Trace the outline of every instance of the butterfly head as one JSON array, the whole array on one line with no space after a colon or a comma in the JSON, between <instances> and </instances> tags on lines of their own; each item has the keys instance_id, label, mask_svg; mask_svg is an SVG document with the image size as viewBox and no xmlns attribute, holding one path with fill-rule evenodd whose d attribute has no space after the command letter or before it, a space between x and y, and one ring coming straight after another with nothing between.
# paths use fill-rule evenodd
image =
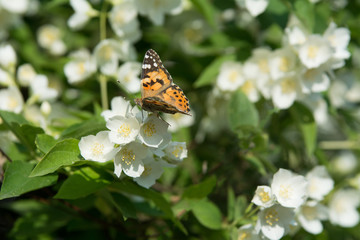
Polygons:
<instances>
[{"instance_id":1,"label":"butterfly head","mask_svg":"<svg viewBox=\"0 0 360 240\"><path fill-rule=\"evenodd\" d=\"M137 98L133 100L135 101L135 102L138 106L142 107L143 104L141 103L143 103L141 98Z\"/></svg>"}]
</instances>

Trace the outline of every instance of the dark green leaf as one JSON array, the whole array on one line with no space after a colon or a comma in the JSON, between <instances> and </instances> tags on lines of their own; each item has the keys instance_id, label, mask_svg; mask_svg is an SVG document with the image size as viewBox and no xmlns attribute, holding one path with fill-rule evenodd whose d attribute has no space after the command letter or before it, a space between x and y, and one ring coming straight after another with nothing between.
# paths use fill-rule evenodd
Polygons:
<instances>
[{"instance_id":1,"label":"dark green leaf","mask_svg":"<svg viewBox=\"0 0 360 240\"><path fill-rule=\"evenodd\" d=\"M106 125L104 119L100 118L96 118L98 119L93 119L77 124L71 126L62 132L60 139L73 138L79 139L84 136L90 135L94 135L99 132L105 130L107 130Z\"/></svg>"},{"instance_id":2,"label":"dark green leaf","mask_svg":"<svg viewBox=\"0 0 360 240\"><path fill-rule=\"evenodd\" d=\"M106 192L104 197L109 201L110 201L112 205L116 207L123 216L125 221L128 218L136 218L136 210L134 204L125 196L121 194L117 193L108 194L110 193L108 192Z\"/></svg>"},{"instance_id":3,"label":"dark green leaf","mask_svg":"<svg viewBox=\"0 0 360 240\"><path fill-rule=\"evenodd\" d=\"M36 138L35 143L37 147L41 152L46 153L56 144L56 140L51 136L46 134L38 134Z\"/></svg>"},{"instance_id":4,"label":"dark green leaf","mask_svg":"<svg viewBox=\"0 0 360 240\"><path fill-rule=\"evenodd\" d=\"M56 183L58 176L53 174L52 175L37 177L28 177L33 168L35 164L33 164L21 161L15 161L10 163L9 163L4 176L4 180L2 184L0 195L0 199L2 199L19 196L22 194L38 189L52 185Z\"/></svg>"},{"instance_id":5,"label":"dark green leaf","mask_svg":"<svg viewBox=\"0 0 360 240\"><path fill-rule=\"evenodd\" d=\"M259 118L258 113L253 103L250 102L245 94L240 91L235 91L237 92L234 92L230 100L228 107L228 118L230 123L230 127L235 131L243 127L255 127L257 126L259 122Z\"/></svg>"},{"instance_id":6,"label":"dark green leaf","mask_svg":"<svg viewBox=\"0 0 360 240\"><path fill-rule=\"evenodd\" d=\"M32 177L45 175L51 173L64 166L68 166L73 164L81 160L79 147L78 146L79 140L75 139L67 139L57 143L43 158L37 165L31 173L30 176Z\"/></svg>"},{"instance_id":7,"label":"dark green leaf","mask_svg":"<svg viewBox=\"0 0 360 240\"><path fill-rule=\"evenodd\" d=\"M84 197L90 194L95 192L109 184L110 184L112 179L110 175L104 171L92 169L91 167L84 167L74 172L71 176L67 178L61 186L58 192L54 197L60 199L75 199Z\"/></svg>"},{"instance_id":8,"label":"dark green leaf","mask_svg":"<svg viewBox=\"0 0 360 240\"><path fill-rule=\"evenodd\" d=\"M193 201L191 204L192 211L194 215L202 225L208 228L216 230L221 228L221 222L222 218L221 213L217 206L213 203L209 201L206 199L198 201Z\"/></svg>"},{"instance_id":9,"label":"dark green leaf","mask_svg":"<svg viewBox=\"0 0 360 240\"><path fill-rule=\"evenodd\" d=\"M209 65L205 68L199 77L194 84L195 87L202 87L208 85L210 85L216 81L216 77L218 74L221 66L224 62L228 61L232 61L236 60L235 55L225 55L227 56L223 56L216 59Z\"/></svg>"},{"instance_id":10,"label":"dark green leaf","mask_svg":"<svg viewBox=\"0 0 360 240\"><path fill-rule=\"evenodd\" d=\"M314 4L309 1L299 0L297 0L294 5L295 11L295 13L299 19L303 22L310 32L311 31L315 28L314 27Z\"/></svg>"},{"instance_id":11,"label":"dark green leaf","mask_svg":"<svg viewBox=\"0 0 360 240\"><path fill-rule=\"evenodd\" d=\"M216 15L216 10L213 4L207 0L192 0L193 3L197 8L204 16L204 17L211 27L215 28L217 24L216 23L217 16Z\"/></svg>"},{"instance_id":12,"label":"dark green leaf","mask_svg":"<svg viewBox=\"0 0 360 240\"><path fill-rule=\"evenodd\" d=\"M215 176L214 175L209 178L198 184L194 185L191 186L186 189L185 190L183 194L183 198L197 198L201 199L202 198L207 197L208 194L210 194L216 184L217 181Z\"/></svg>"}]
</instances>

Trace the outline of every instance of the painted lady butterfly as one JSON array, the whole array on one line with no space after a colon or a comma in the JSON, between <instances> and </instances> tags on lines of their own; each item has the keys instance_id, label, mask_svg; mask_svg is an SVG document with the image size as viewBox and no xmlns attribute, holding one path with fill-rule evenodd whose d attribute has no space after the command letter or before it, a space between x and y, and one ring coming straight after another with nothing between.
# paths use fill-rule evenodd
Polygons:
<instances>
[{"instance_id":1,"label":"painted lady butterfly","mask_svg":"<svg viewBox=\"0 0 360 240\"><path fill-rule=\"evenodd\" d=\"M141 81L141 98L135 99L136 104L140 106L143 109L150 112L161 112L173 114L178 113L189 115L190 108L189 107L189 102L185 95L180 87L173 83L173 79L163 65L157 53L154 50L150 49L146 52L143 62L142 66Z\"/></svg>"}]
</instances>

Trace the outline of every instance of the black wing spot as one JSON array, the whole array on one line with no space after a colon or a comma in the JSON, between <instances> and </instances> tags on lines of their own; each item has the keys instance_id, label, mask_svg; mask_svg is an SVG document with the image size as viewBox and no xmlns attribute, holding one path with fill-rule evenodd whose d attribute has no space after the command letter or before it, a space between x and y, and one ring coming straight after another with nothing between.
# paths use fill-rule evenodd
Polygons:
<instances>
[{"instance_id":1,"label":"black wing spot","mask_svg":"<svg viewBox=\"0 0 360 240\"><path fill-rule=\"evenodd\" d=\"M162 85L164 85L164 81L162 79L158 79L157 77L156 81Z\"/></svg>"},{"instance_id":2,"label":"black wing spot","mask_svg":"<svg viewBox=\"0 0 360 240\"><path fill-rule=\"evenodd\" d=\"M150 85L151 86L152 86L157 82L152 80L151 80Z\"/></svg>"},{"instance_id":3,"label":"black wing spot","mask_svg":"<svg viewBox=\"0 0 360 240\"><path fill-rule=\"evenodd\" d=\"M179 97L176 93L175 97L178 98Z\"/></svg>"},{"instance_id":4,"label":"black wing spot","mask_svg":"<svg viewBox=\"0 0 360 240\"><path fill-rule=\"evenodd\" d=\"M179 98L179 102L182 102L181 98L180 100Z\"/></svg>"},{"instance_id":5,"label":"black wing spot","mask_svg":"<svg viewBox=\"0 0 360 240\"><path fill-rule=\"evenodd\" d=\"M180 104L178 105L182 107L184 105Z\"/></svg>"},{"instance_id":6,"label":"black wing spot","mask_svg":"<svg viewBox=\"0 0 360 240\"><path fill-rule=\"evenodd\" d=\"M190 108L187 108L188 113L190 110Z\"/></svg>"},{"instance_id":7,"label":"black wing spot","mask_svg":"<svg viewBox=\"0 0 360 240\"><path fill-rule=\"evenodd\" d=\"M147 88L148 86L148 84L144 83L143 82L143 87Z\"/></svg>"},{"instance_id":8,"label":"black wing spot","mask_svg":"<svg viewBox=\"0 0 360 240\"><path fill-rule=\"evenodd\" d=\"M186 106L189 106L189 103L187 101Z\"/></svg>"}]
</instances>

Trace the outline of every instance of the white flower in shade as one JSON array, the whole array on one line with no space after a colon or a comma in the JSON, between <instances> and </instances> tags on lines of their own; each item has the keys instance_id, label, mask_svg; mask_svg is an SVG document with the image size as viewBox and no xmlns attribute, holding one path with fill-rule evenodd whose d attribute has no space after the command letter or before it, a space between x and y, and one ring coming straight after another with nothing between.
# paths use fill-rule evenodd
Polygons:
<instances>
[{"instance_id":1,"label":"white flower in shade","mask_svg":"<svg viewBox=\"0 0 360 240\"><path fill-rule=\"evenodd\" d=\"M244 84L240 87L241 91L246 95L251 102L256 102L260 99L260 95L258 90L256 86L256 79L254 78L247 78L245 75L245 80Z\"/></svg>"},{"instance_id":2,"label":"white flower in shade","mask_svg":"<svg viewBox=\"0 0 360 240\"><path fill-rule=\"evenodd\" d=\"M111 118L107 121L106 126L110 131L109 136L110 141L117 144L121 144L121 145L129 143L135 140L140 130L140 126L138 120L134 117L130 117L116 116Z\"/></svg>"},{"instance_id":3,"label":"white flower in shade","mask_svg":"<svg viewBox=\"0 0 360 240\"><path fill-rule=\"evenodd\" d=\"M253 52L251 57L244 63L243 68L244 75L248 78L252 79L256 79L256 85L257 89L261 92L265 99L269 99L271 96L272 82L270 78L270 74L269 59L272 54L270 50L263 48L256 48Z\"/></svg>"},{"instance_id":4,"label":"white flower in shade","mask_svg":"<svg viewBox=\"0 0 360 240\"><path fill-rule=\"evenodd\" d=\"M323 230L323 226L320 220L324 220L328 219L328 209L323 205L315 201L309 201L300 207L298 215L298 220L303 228L308 232L312 234L318 234L322 232Z\"/></svg>"},{"instance_id":5,"label":"white flower in shade","mask_svg":"<svg viewBox=\"0 0 360 240\"><path fill-rule=\"evenodd\" d=\"M299 49L299 57L303 65L307 67L308 68L316 68L325 63L331 58L333 54L333 50L331 46L327 40L323 37L319 35L310 35L307 40Z\"/></svg>"},{"instance_id":6,"label":"white flower in shade","mask_svg":"<svg viewBox=\"0 0 360 240\"><path fill-rule=\"evenodd\" d=\"M92 6L85 0L70 0L70 4L74 10L75 12L68 20L68 26L72 29L77 30L83 28L90 19L91 18L98 15L98 11L92 8Z\"/></svg>"},{"instance_id":7,"label":"white flower in shade","mask_svg":"<svg viewBox=\"0 0 360 240\"><path fill-rule=\"evenodd\" d=\"M303 204L306 199L307 195L307 190L308 184L307 180L302 175L295 174L288 170L280 168L278 172L274 174L273 179L271 186L272 191L275 196L277 200L282 206L290 208L294 208L298 207Z\"/></svg>"},{"instance_id":8,"label":"white flower in shade","mask_svg":"<svg viewBox=\"0 0 360 240\"><path fill-rule=\"evenodd\" d=\"M166 138L165 136L167 135L168 124L159 118L154 114L146 118L140 129L139 139L146 145L150 147L158 147L161 145L163 145Z\"/></svg>"},{"instance_id":9,"label":"white flower in shade","mask_svg":"<svg viewBox=\"0 0 360 240\"><path fill-rule=\"evenodd\" d=\"M144 168L144 170L141 175L142 176L132 179L138 184L146 188L150 188L151 186L155 184L156 180L160 178L163 173L163 167L160 161L156 161L153 157L148 157L143 160Z\"/></svg>"},{"instance_id":10,"label":"white flower in shade","mask_svg":"<svg viewBox=\"0 0 360 240\"><path fill-rule=\"evenodd\" d=\"M73 59L65 65L64 68L64 72L70 84L74 84L79 83L83 81L96 72L96 63L95 59L90 53L87 49L81 49L77 51L70 54L70 57Z\"/></svg>"},{"instance_id":11,"label":"white flower in shade","mask_svg":"<svg viewBox=\"0 0 360 240\"><path fill-rule=\"evenodd\" d=\"M331 162L331 165L334 172L342 175L346 175L350 174L356 170L358 166L358 160L356 156L350 151L342 151L334 157Z\"/></svg>"},{"instance_id":12,"label":"white flower in shade","mask_svg":"<svg viewBox=\"0 0 360 240\"><path fill-rule=\"evenodd\" d=\"M272 240L280 239L282 237L289 231L289 223L293 221L295 216L294 209L284 207L277 204L270 207L271 208L266 208L262 210L258 213L257 228L259 228L262 234L268 238Z\"/></svg>"},{"instance_id":13,"label":"white flower in shade","mask_svg":"<svg viewBox=\"0 0 360 240\"><path fill-rule=\"evenodd\" d=\"M216 84L218 88L222 90L223 91L234 91L238 89L244 82L243 74L242 71L242 67L241 63L229 61L223 63L220 69L219 75L218 75Z\"/></svg>"},{"instance_id":14,"label":"white flower in shade","mask_svg":"<svg viewBox=\"0 0 360 240\"><path fill-rule=\"evenodd\" d=\"M330 118L329 118L327 102L326 102L321 94L309 94L307 95L303 95L301 99L300 99L302 103L304 103L308 108L312 110L315 120L319 127L323 127L325 128L329 126L329 124Z\"/></svg>"},{"instance_id":15,"label":"white flower in shade","mask_svg":"<svg viewBox=\"0 0 360 240\"><path fill-rule=\"evenodd\" d=\"M137 17L137 10L133 2L134 1L124 1L119 4L115 5L110 12L109 17L109 21L112 28L118 37L125 38L130 41L133 42L137 41L141 36L141 33L139 29L139 23Z\"/></svg>"},{"instance_id":16,"label":"white flower in shade","mask_svg":"<svg viewBox=\"0 0 360 240\"><path fill-rule=\"evenodd\" d=\"M308 37L308 35L304 28L303 30L302 27L297 25L293 25L295 26L287 27L285 30L287 43L294 47L296 47L296 48L305 43Z\"/></svg>"},{"instance_id":17,"label":"white flower in shade","mask_svg":"<svg viewBox=\"0 0 360 240\"><path fill-rule=\"evenodd\" d=\"M148 16L151 21L156 25L162 25L164 22L164 15L167 13L171 13L173 10L178 8L181 4L181 0L135 0L136 8L138 9L139 13L143 15Z\"/></svg>"},{"instance_id":18,"label":"white flower in shade","mask_svg":"<svg viewBox=\"0 0 360 240\"><path fill-rule=\"evenodd\" d=\"M30 85L31 81L35 78L37 74L32 65L28 63L27 63L19 66L17 70L17 78L19 82L20 85L26 87Z\"/></svg>"},{"instance_id":19,"label":"white flower in shade","mask_svg":"<svg viewBox=\"0 0 360 240\"><path fill-rule=\"evenodd\" d=\"M259 15L264 12L267 7L269 3L269 0L245 0L245 6L246 8L253 17L255 17Z\"/></svg>"},{"instance_id":20,"label":"white flower in shade","mask_svg":"<svg viewBox=\"0 0 360 240\"><path fill-rule=\"evenodd\" d=\"M259 240L261 239L259 235L255 229L254 226L250 224L248 224L241 226L238 230L238 235L237 240Z\"/></svg>"},{"instance_id":21,"label":"white flower in shade","mask_svg":"<svg viewBox=\"0 0 360 240\"><path fill-rule=\"evenodd\" d=\"M115 155L119 149L114 148L114 143L110 142L108 135L109 131L101 131L96 134L96 136L92 135L87 136L80 139L79 146L80 152L83 157L87 160L89 160L99 162L105 162L110 160L114 158Z\"/></svg>"},{"instance_id":22,"label":"white flower in shade","mask_svg":"<svg viewBox=\"0 0 360 240\"><path fill-rule=\"evenodd\" d=\"M251 202L252 202L258 206L262 207L267 208L273 205L275 205L274 204L276 200L275 195L272 194L272 191L270 187L266 186L258 186L255 192L255 194Z\"/></svg>"},{"instance_id":23,"label":"white flower in shade","mask_svg":"<svg viewBox=\"0 0 360 240\"><path fill-rule=\"evenodd\" d=\"M0 2L0 6L10 12L17 14L22 14L26 12L29 6L29 0L11 0L13 1L5 0L1 0Z\"/></svg>"},{"instance_id":24,"label":"white flower in shade","mask_svg":"<svg viewBox=\"0 0 360 240\"><path fill-rule=\"evenodd\" d=\"M8 86L15 85L15 81L11 74L7 71L6 71L1 68L0 69L0 83L1 85Z\"/></svg>"},{"instance_id":25,"label":"white flower in shade","mask_svg":"<svg viewBox=\"0 0 360 240\"><path fill-rule=\"evenodd\" d=\"M350 53L347 49L350 39L350 33L349 29L345 28L337 28L337 25L333 22L331 22L327 29L323 34L324 38L328 40L331 46L334 50L334 54L333 55L334 61L332 64L332 68L338 68L342 67L345 63L344 64L344 59L348 59L349 58L351 54Z\"/></svg>"},{"instance_id":26,"label":"white flower in shade","mask_svg":"<svg viewBox=\"0 0 360 240\"><path fill-rule=\"evenodd\" d=\"M171 132L175 132L182 128L188 127L193 125L195 120L195 115L196 114L192 113L192 116L187 115L178 113L176 114L167 114L164 116L164 120L169 123L169 131Z\"/></svg>"},{"instance_id":27,"label":"white flower in shade","mask_svg":"<svg viewBox=\"0 0 360 240\"><path fill-rule=\"evenodd\" d=\"M41 103L40 110L42 114L42 115L47 116L49 116L52 110L52 108L49 102L45 101Z\"/></svg>"},{"instance_id":28,"label":"white flower in shade","mask_svg":"<svg viewBox=\"0 0 360 240\"><path fill-rule=\"evenodd\" d=\"M270 74L272 78L272 79L276 80L284 77L295 70L296 62L296 56L289 46L285 48L282 48L275 51L274 51L270 57L269 62Z\"/></svg>"},{"instance_id":29,"label":"white flower in shade","mask_svg":"<svg viewBox=\"0 0 360 240\"><path fill-rule=\"evenodd\" d=\"M132 142L122 147L121 147L120 151L116 154L114 162L115 168L114 172L119 178L120 176L122 171L127 175L130 177L140 177L144 170L144 165L143 161L146 157L147 156L149 151L146 147L141 144L137 142Z\"/></svg>"},{"instance_id":30,"label":"white flower in shade","mask_svg":"<svg viewBox=\"0 0 360 240\"><path fill-rule=\"evenodd\" d=\"M47 24L48 25L44 25L38 29L37 34L37 39L40 46L48 50L51 54L56 55L60 55L64 54L66 50L66 46L64 42L63 42L61 38L62 36L60 29L53 25Z\"/></svg>"},{"instance_id":31,"label":"white flower in shade","mask_svg":"<svg viewBox=\"0 0 360 240\"><path fill-rule=\"evenodd\" d=\"M5 70L9 70L12 71L15 67L17 60L16 52L10 44L1 44L0 47L0 66L2 66Z\"/></svg>"},{"instance_id":32,"label":"white flower in shade","mask_svg":"<svg viewBox=\"0 0 360 240\"><path fill-rule=\"evenodd\" d=\"M100 68L100 70L103 74L112 76L115 75L119 64L119 60L123 60L123 61L132 59L135 55L135 51L128 41L120 41L112 39L105 39L100 42L94 49L94 54L97 64Z\"/></svg>"},{"instance_id":33,"label":"white flower in shade","mask_svg":"<svg viewBox=\"0 0 360 240\"><path fill-rule=\"evenodd\" d=\"M187 158L187 150L186 143L184 142L170 142L164 150L166 154L167 159L169 159L171 163L178 163L182 161L183 161L184 158Z\"/></svg>"},{"instance_id":34,"label":"white flower in shade","mask_svg":"<svg viewBox=\"0 0 360 240\"><path fill-rule=\"evenodd\" d=\"M35 104L31 105L27 105L27 103L24 107L24 109L23 114L26 119L34 124L34 125L39 126L45 130L47 130L48 124L46 119L41 112L41 111L38 105Z\"/></svg>"},{"instance_id":35,"label":"white flower in shade","mask_svg":"<svg viewBox=\"0 0 360 240\"><path fill-rule=\"evenodd\" d=\"M308 182L308 194L310 198L320 201L332 190L334 186L334 182L332 178L329 175L325 167L323 166L315 166L311 171L307 173L306 178Z\"/></svg>"},{"instance_id":36,"label":"white flower in shade","mask_svg":"<svg viewBox=\"0 0 360 240\"><path fill-rule=\"evenodd\" d=\"M342 189L335 192L331 199L329 203L329 218L331 223L334 224L339 225L343 227L353 227L359 223L359 213L357 210L360 204L360 193L358 190L350 189Z\"/></svg>"},{"instance_id":37,"label":"white flower in shade","mask_svg":"<svg viewBox=\"0 0 360 240\"><path fill-rule=\"evenodd\" d=\"M14 86L10 86L9 88L0 90L0 110L10 111L15 113L19 113L22 111L24 103L23 97L18 88Z\"/></svg>"},{"instance_id":38,"label":"white flower in shade","mask_svg":"<svg viewBox=\"0 0 360 240\"><path fill-rule=\"evenodd\" d=\"M140 91L140 77L139 77L141 70L141 64L137 62L127 62L120 66L118 70L118 75L117 73L118 81L119 83L124 86L125 89L127 90L131 93L136 93Z\"/></svg>"},{"instance_id":39,"label":"white flower in shade","mask_svg":"<svg viewBox=\"0 0 360 240\"><path fill-rule=\"evenodd\" d=\"M271 94L272 94L272 100L275 106L281 109L286 109L290 107L299 96L301 93L301 88L298 77L294 74L287 76L276 81L273 86Z\"/></svg>"},{"instance_id":40,"label":"white flower in shade","mask_svg":"<svg viewBox=\"0 0 360 240\"><path fill-rule=\"evenodd\" d=\"M106 110L101 113L101 116L103 116L105 120L106 121L115 116L120 116L124 117L127 116L127 115L131 109L131 106L129 101L127 101L122 97L114 97L111 101L111 110Z\"/></svg>"},{"instance_id":41,"label":"white flower in shade","mask_svg":"<svg viewBox=\"0 0 360 240\"><path fill-rule=\"evenodd\" d=\"M306 69L305 67L300 75L300 81L302 88L303 93L319 92L323 92L327 90L330 86L330 79L323 69L321 67L319 68Z\"/></svg>"},{"instance_id":42,"label":"white flower in shade","mask_svg":"<svg viewBox=\"0 0 360 240\"><path fill-rule=\"evenodd\" d=\"M58 95L59 94L57 90L48 86L49 82L47 76L41 74L37 74L31 83L30 86L31 92L32 90L32 95L34 95L38 100L42 102L42 101L51 100L55 99Z\"/></svg>"}]
</instances>

